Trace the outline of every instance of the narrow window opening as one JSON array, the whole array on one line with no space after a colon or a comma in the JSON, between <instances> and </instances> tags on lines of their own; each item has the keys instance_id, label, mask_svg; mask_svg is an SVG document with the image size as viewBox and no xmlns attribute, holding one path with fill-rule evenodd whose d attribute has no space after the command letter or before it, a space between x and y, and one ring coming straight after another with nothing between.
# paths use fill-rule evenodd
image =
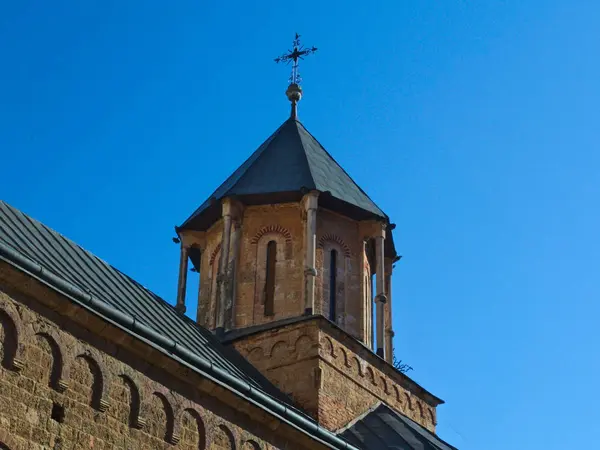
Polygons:
<instances>
[{"instance_id":1,"label":"narrow window opening","mask_svg":"<svg viewBox=\"0 0 600 450\"><path fill-rule=\"evenodd\" d=\"M330 264L329 273L330 277L329 284L329 319L334 322L336 321L336 308L337 272L337 250L331 250L330 255Z\"/></svg>"},{"instance_id":2,"label":"narrow window opening","mask_svg":"<svg viewBox=\"0 0 600 450\"><path fill-rule=\"evenodd\" d=\"M51 419L59 423L63 423L65 414L64 406L61 405L55 402L53 402L51 413Z\"/></svg>"},{"instance_id":3,"label":"narrow window opening","mask_svg":"<svg viewBox=\"0 0 600 450\"><path fill-rule=\"evenodd\" d=\"M275 278L276 256L276 241L271 241L267 244L266 267L265 294L265 307L264 312L265 316L270 316L274 315Z\"/></svg>"}]
</instances>

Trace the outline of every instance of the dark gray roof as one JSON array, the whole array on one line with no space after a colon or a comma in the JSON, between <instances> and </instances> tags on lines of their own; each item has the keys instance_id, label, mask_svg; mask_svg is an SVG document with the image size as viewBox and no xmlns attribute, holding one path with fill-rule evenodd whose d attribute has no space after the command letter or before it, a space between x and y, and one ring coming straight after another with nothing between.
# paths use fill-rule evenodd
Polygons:
<instances>
[{"instance_id":1,"label":"dark gray roof","mask_svg":"<svg viewBox=\"0 0 600 450\"><path fill-rule=\"evenodd\" d=\"M227 196L253 196L269 194L297 192L304 190L317 190L328 194L335 201L344 203L371 215L386 219L388 217L382 211L352 179L323 147L306 129L299 121L289 118L197 209L185 222L181 228L193 228L197 217L207 210L215 201Z\"/></svg>"},{"instance_id":2,"label":"dark gray roof","mask_svg":"<svg viewBox=\"0 0 600 450\"><path fill-rule=\"evenodd\" d=\"M342 430L338 435L353 445L365 450L456 450L456 448L441 440L437 436L407 417L394 411L386 405L380 404Z\"/></svg>"},{"instance_id":3,"label":"dark gray roof","mask_svg":"<svg viewBox=\"0 0 600 450\"><path fill-rule=\"evenodd\" d=\"M41 266L120 311L133 317L138 321L162 335L168 337L192 352L235 377L246 382L285 404L290 400L265 378L235 350L221 344L214 335L187 317L177 313L171 305L117 269L85 250L75 243L0 200L0 241Z\"/></svg>"}]
</instances>

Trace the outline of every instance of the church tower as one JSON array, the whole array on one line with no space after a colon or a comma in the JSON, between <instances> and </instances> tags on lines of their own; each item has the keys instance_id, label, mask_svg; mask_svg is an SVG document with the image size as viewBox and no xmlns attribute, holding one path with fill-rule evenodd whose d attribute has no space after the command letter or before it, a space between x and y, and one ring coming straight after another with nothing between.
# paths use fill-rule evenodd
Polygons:
<instances>
[{"instance_id":1,"label":"church tower","mask_svg":"<svg viewBox=\"0 0 600 450\"><path fill-rule=\"evenodd\" d=\"M302 47L297 34L292 52L275 60L293 63L291 82L286 94L291 104L291 114L271 136L177 228L181 249L177 310L185 312L186 277L190 263L199 274L197 322L237 349L269 379L327 428L337 430L381 403L410 417L431 431L435 429L435 409L442 401L426 391L393 366L392 291L392 268L398 259L389 218L352 179L297 118L297 105L302 96L297 60L317 50Z\"/></svg>"}]
</instances>

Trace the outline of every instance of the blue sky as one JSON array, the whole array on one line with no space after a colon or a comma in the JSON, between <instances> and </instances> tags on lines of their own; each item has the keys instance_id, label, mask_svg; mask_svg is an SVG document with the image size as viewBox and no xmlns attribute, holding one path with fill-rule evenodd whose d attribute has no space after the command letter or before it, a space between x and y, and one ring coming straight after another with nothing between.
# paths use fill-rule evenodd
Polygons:
<instances>
[{"instance_id":1,"label":"blue sky","mask_svg":"<svg viewBox=\"0 0 600 450\"><path fill-rule=\"evenodd\" d=\"M394 274L396 347L417 381L448 402L439 408L439 435L463 450L554 449L588 448L599 420L599 295L600 166L598 108L600 97L600 3L589 1L481 1L281 2L35 1L24 0L0 4L0 197L69 237L172 301L176 287L178 248L171 241L174 225L179 224L287 117L289 105L284 96L288 70L272 62L289 44L296 30L320 51L302 66L305 95L299 107L299 118L396 223L396 245L403 257Z\"/></svg>"}]
</instances>

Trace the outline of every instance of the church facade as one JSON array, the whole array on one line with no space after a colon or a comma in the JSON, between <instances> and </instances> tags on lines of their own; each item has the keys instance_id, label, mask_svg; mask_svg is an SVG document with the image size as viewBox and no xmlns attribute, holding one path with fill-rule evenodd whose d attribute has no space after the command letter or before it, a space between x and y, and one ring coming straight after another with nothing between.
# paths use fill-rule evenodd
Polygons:
<instances>
[{"instance_id":1,"label":"church facade","mask_svg":"<svg viewBox=\"0 0 600 450\"><path fill-rule=\"evenodd\" d=\"M397 255L390 220L297 119L296 106L302 90L294 83L288 90L293 114L176 230L181 252L177 298L174 306L68 239L7 204L0 203L0 449L387 449L454 449L435 434L437 408L443 402L393 365L392 274ZM195 322L185 315L188 271L199 271L198 306Z\"/></svg>"}]
</instances>

